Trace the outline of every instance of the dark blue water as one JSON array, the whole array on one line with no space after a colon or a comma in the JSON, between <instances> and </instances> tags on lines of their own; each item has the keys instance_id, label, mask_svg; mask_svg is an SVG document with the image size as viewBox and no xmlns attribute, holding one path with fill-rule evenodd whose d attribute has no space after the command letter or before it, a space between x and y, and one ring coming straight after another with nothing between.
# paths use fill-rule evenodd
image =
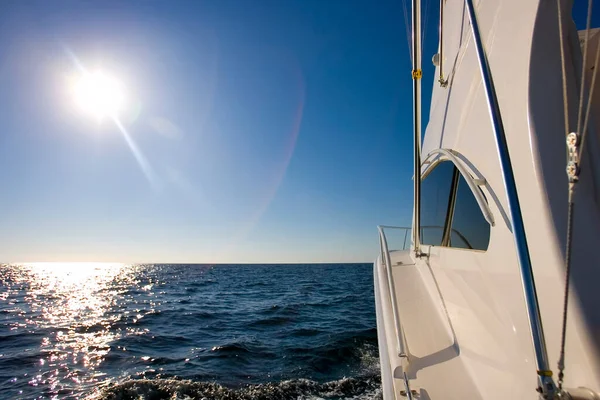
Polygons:
<instances>
[{"instance_id":1,"label":"dark blue water","mask_svg":"<svg viewBox=\"0 0 600 400\"><path fill-rule=\"evenodd\" d=\"M326 265L157 265L40 264L27 266L0 265L0 399L60 398L137 399L319 399L367 399L379 397L379 373L371 264Z\"/></svg>"}]
</instances>

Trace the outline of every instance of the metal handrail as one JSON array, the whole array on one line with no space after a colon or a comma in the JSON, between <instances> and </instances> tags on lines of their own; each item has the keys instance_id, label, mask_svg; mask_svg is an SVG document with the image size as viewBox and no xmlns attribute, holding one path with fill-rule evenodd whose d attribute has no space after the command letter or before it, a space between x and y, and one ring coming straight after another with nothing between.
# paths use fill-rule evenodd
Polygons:
<instances>
[{"instance_id":1,"label":"metal handrail","mask_svg":"<svg viewBox=\"0 0 600 400\"><path fill-rule=\"evenodd\" d=\"M395 287L392 275L391 266L391 260L388 248L387 240L385 234L384 229L396 229L413 230L409 227L381 226L378 226L382 261L385 266L388 285L388 289L390 296L390 301L393 315L396 334L396 344L398 357L402 358L405 363L408 363L408 352L407 354L404 334L399 315L397 301L395 294Z\"/></svg>"},{"instance_id":2,"label":"metal handrail","mask_svg":"<svg viewBox=\"0 0 600 400\"><path fill-rule=\"evenodd\" d=\"M378 228L385 229L390 229L405 230L405 233L403 241L403 246L401 250L407 250L407 246L408 233L412 231L412 227L404 227L385 225L379 225Z\"/></svg>"},{"instance_id":3,"label":"metal handrail","mask_svg":"<svg viewBox=\"0 0 600 400\"><path fill-rule=\"evenodd\" d=\"M473 0L465 0L472 31L489 112L491 120L505 188L507 195L514 240L517 252L523 289L529 321L531 337L535 354L539 388L541 396L548 399L553 398L556 392L556 388L549 365L539 305L528 246L516 185L500 110L490 69L483 44L474 7Z\"/></svg>"}]
</instances>

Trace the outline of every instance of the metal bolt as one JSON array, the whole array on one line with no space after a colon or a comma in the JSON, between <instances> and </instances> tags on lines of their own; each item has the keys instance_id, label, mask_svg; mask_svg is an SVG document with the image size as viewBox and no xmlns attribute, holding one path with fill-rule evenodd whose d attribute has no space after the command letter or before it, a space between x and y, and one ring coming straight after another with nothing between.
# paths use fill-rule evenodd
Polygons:
<instances>
[{"instance_id":1,"label":"metal bolt","mask_svg":"<svg viewBox=\"0 0 600 400\"><path fill-rule=\"evenodd\" d=\"M577 133L573 132L572 132L567 135L567 145L570 147L574 147L576 146L578 141L578 137Z\"/></svg>"},{"instance_id":2,"label":"metal bolt","mask_svg":"<svg viewBox=\"0 0 600 400\"><path fill-rule=\"evenodd\" d=\"M575 164L571 162L567 165L566 171L568 176L571 177L575 176L576 174L577 168Z\"/></svg>"}]
</instances>

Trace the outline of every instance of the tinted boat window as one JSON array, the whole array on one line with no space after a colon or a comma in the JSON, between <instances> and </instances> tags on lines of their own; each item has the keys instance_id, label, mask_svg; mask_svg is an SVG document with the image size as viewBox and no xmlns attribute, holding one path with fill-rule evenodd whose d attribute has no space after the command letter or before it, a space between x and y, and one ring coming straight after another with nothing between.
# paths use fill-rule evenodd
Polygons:
<instances>
[{"instance_id":1,"label":"tinted boat window","mask_svg":"<svg viewBox=\"0 0 600 400\"><path fill-rule=\"evenodd\" d=\"M421 242L424 244L437 246L441 245L450 196L452 180L455 168L453 162L445 161L437 165L431 172L422 182L421 189Z\"/></svg>"},{"instance_id":2,"label":"tinted boat window","mask_svg":"<svg viewBox=\"0 0 600 400\"><path fill-rule=\"evenodd\" d=\"M452 232L450 238L450 246L460 248L470 248L480 250L487 250L490 237L490 226L485 219L477 202L471 190L461 174L458 185L454 210L452 228Z\"/></svg>"}]
</instances>

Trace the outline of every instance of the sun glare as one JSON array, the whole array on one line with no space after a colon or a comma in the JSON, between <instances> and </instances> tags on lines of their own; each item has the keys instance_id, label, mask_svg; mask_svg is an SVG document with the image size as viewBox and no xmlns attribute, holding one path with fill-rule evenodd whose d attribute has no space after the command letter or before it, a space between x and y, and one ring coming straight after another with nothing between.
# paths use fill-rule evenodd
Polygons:
<instances>
[{"instance_id":1,"label":"sun glare","mask_svg":"<svg viewBox=\"0 0 600 400\"><path fill-rule=\"evenodd\" d=\"M86 72L78 78L74 86L74 94L75 100L79 108L85 113L99 120L109 117L117 117L118 113L122 111L125 104L125 93L122 84L115 78L101 71L98 71L90 73Z\"/></svg>"}]
</instances>

